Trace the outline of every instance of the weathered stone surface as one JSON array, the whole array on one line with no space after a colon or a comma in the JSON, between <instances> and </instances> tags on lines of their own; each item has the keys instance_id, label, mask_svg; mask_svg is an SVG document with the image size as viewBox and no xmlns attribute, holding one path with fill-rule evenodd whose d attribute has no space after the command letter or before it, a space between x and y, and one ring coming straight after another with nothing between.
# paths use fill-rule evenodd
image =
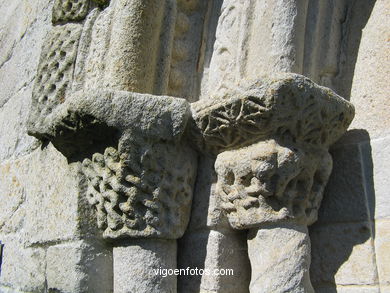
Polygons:
<instances>
[{"instance_id":1,"label":"weathered stone surface","mask_svg":"<svg viewBox=\"0 0 390 293\"><path fill-rule=\"evenodd\" d=\"M110 42L106 54L104 72L104 81L102 85L107 88L145 93L165 94L169 77L165 73L169 67L170 52L173 38L175 1L169 0L160 1L156 0L146 2L139 0L120 0L114 2L111 29L106 38L110 38Z\"/></svg>"},{"instance_id":2,"label":"weathered stone surface","mask_svg":"<svg viewBox=\"0 0 390 293\"><path fill-rule=\"evenodd\" d=\"M202 97L207 98L222 90L231 89L247 79L257 78L264 74L283 71L301 73L304 41L302 42L306 20L306 1L269 0L257 2L228 0L223 2L217 15L218 21L214 45L211 49L212 55L209 65L205 65L208 75L202 83Z\"/></svg>"},{"instance_id":3,"label":"weathered stone surface","mask_svg":"<svg viewBox=\"0 0 390 293\"><path fill-rule=\"evenodd\" d=\"M365 221L369 218L365 186L364 162L361 155L361 151L359 145L355 144L340 146L331 150L331 154L333 159L333 169L324 193L323 201L319 210L318 223L353 222Z\"/></svg>"},{"instance_id":4,"label":"weathered stone surface","mask_svg":"<svg viewBox=\"0 0 390 293\"><path fill-rule=\"evenodd\" d=\"M390 137L385 137L387 138L373 140L370 142L366 142L362 144L362 150L366 160L365 167L365 173L368 175L366 179L367 180L366 185L371 199L369 203L372 213L371 217L377 219L390 219L390 189L389 191L390 162L388 158L390 151Z\"/></svg>"},{"instance_id":5,"label":"weathered stone surface","mask_svg":"<svg viewBox=\"0 0 390 293\"><path fill-rule=\"evenodd\" d=\"M363 31L356 64L351 93L351 102L356 105L356 118L351 127L358 129L366 129L370 134L371 139L383 137L390 133L390 119L388 119L390 111L390 101L388 98L390 90L390 85L387 78L390 74L390 46L389 42L390 34L388 27L390 20L390 3L385 0L378 0L375 4L369 20Z\"/></svg>"},{"instance_id":6,"label":"weathered stone surface","mask_svg":"<svg viewBox=\"0 0 390 293\"><path fill-rule=\"evenodd\" d=\"M337 140L346 130L354 115L353 106L330 90L319 86L302 76L294 74L281 74L261 79L254 82L249 82L240 89L233 90L228 93L221 91L222 95L215 100L201 101L192 104L193 115L197 129L193 132L194 139L198 139L200 149L215 153L248 145L258 141L275 137L285 142L303 144L314 147L318 146L326 148Z\"/></svg>"},{"instance_id":7,"label":"weathered stone surface","mask_svg":"<svg viewBox=\"0 0 390 293\"><path fill-rule=\"evenodd\" d=\"M97 135L92 131L94 127L98 128L99 124L103 124L109 127L116 129L121 133L133 131L136 131L151 139L163 139L173 141L181 140L190 115L188 103L183 99L167 97L160 97L120 91L100 90L89 90L76 93L67 99L65 103L58 107L55 112L47 116L41 121L37 121L35 125L30 125L30 134L49 138L57 143L62 139L69 149L72 144L76 145L81 144L80 140L86 140L90 146L92 139L99 140L99 135L106 135L100 131ZM68 142L70 137L75 136L79 133L88 128L91 133L85 133L76 141L72 141Z\"/></svg>"},{"instance_id":8,"label":"weathered stone surface","mask_svg":"<svg viewBox=\"0 0 390 293\"><path fill-rule=\"evenodd\" d=\"M27 129L26 125L30 109L31 101L32 85L30 85L22 89L5 104L0 109L0 161L4 161L8 159L15 158L25 155L38 147L40 143L37 139L27 135ZM9 113L15 113L12 115Z\"/></svg>"},{"instance_id":9,"label":"weathered stone surface","mask_svg":"<svg viewBox=\"0 0 390 293\"><path fill-rule=\"evenodd\" d=\"M10 292L17 292L21 291L30 292L43 292L45 287L45 250L41 248L25 248L18 238L8 237L6 238L1 235L4 246L3 251L3 258L1 266L0 286L10 287Z\"/></svg>"},{"instance_id":10,"label":"weathered stone surface","mask_svg":"<svg viewBox=\"0 0 390 293\"><path fill-rule=\"evenodd\" d=\"M6 161L1 166L1 171L0 198L7 204L1 205L3 233L9 233L17 231L23 235L23 240L30 244L50 242L65 239L72 239L79 235L79 223L83 220L78 218L79 210L79 181L76 171L68 166L65 158L50 145L42 151L37 150L31 154L14 161Z\"/></svg>"},{"instance_id":11,"label":"weathered stone surface","mask_svg":"<svg viewBox=\"0 0 390 293\"><path fill-rule=\"evenodd\" d=\"M172 270L176 269L176 256L177 246L175 240L162 240L148 239L144 240L132 240L125 245L114 247L113 251L114 265L114 292L119 293L137 292L138 293L159 293L163 292L172 293L176 292L177 286L177 276L173 274L168 275L168 269Z\"/></svg>"},{"instance_id":12,"label":"weathered stone surface","mask_svg":"<svg viewBox=\"0 0 390 293\"><path fill-rule=\"evenodd\" d=\"M83 161L84 172L87 176L89 184L87 194L88 201L97 212L98 227L104 230L103 237L115 239L121 237L139 237L178 238L182 236L188 223L192 198L192 190L195 178L194 167L196 163L193 156L188 156L192 151L172 144L143 141L138 139L126 146L129 152L120 153L112 147L106 149L104 154L95 153L91 160L87 159Z\"/></svg>"},{"instance_id":13,"label":"weathered stone surface","mask_svg":"<svg viewBox=\"0 0 390 293\"><path fill-rule=\"evenodd\" d=\"M75 293L79 292L102 293L106 293L112 291L112 256L110 251L102 247L89 244L83 241L77 241L51 246L47 250L47 260L46 271L47 285L49 292L70 292Z\"/></svg>"},{"instance_id":14,"label":"weathered stone surface","mask_svg":"<svg viewBox=\"0 0 390 293\"><path fill-rule=\"evenodd\" d=\"M55 0L53 9L52 18L52 22L55 23L65 22L78 21L84 19L87 14L90 2L89 0Z\"/></svg>"},{"instance_id":15,"label":"weathered stone surface","mask_svg":"<svg viewBox=\"0 0 390 293\"><path fill-rule=\"evenodd\" d=\"M0 107L4 105L9 100L20 90L32 83L34 79L39 58L40 52L44 37L49 29L50 19L51 3L46 0L42 0L31 2L18 0L18 1L7 2L3 1L0 4L1 15L0 26ZM29 103L29 98L26 98L24 102Z\"/></svg>"},{"instance_id":16,"label":"weathered stone surface","mask_svg":"<svg viewBox=\"0 0 390 293\"><path fill-rule=\"evenodd\" d=\"M323 287L315 288L315 292L318 293L331 293L335 292L340 293L383 293L384 291L379 289L379 287L377 286L338 286L334 285L333 287Z\"/></svg>"},{"instance_id":17,"label":"weathered stone surface","mask_svg":"<svg viewBox=\"0 0 390 293\"><path fill-rule=\"evenodd\" d=\"M82 26L78 24L67 24L59 26L55 26L48 35L46 41L43 46L33 93L32 108L30 116L29 124L33 127L51 113L55 107L64 102L68 91L71 87L74 71L74 65L81 32Z\"/></svg>"},{"instance_id":18,"label":"weathered stone surface","mask_svg":"<svg viewBox=\"0 0 390 293\"><path fill-rule=\"evenodd\" d=\"M381 287L388 286L390 287L390 265L389 267L390 261L390 220L377 220L375 223L375 237L374 239L375 243L376 261L378 269L379 280Z\"/></svg>"},{"instance_id":19,"label":"weathered stone surface","mask_svg":"<svg viewBox=\"0 0 390 293\"><path fill-rule=\"evenodd\" d=\"M235 151L227 151L218 155L215 165L218 176L216 191L220 201L219 205L226 213L231 226L236 229L246 229L272 222L294 221L309 225L316 221L318 209L320 205L324 188L330 174L332 163L330 155L325 151L308 149L291 146L282 146L273 140L261 142Z\"/></svg>"},{"instance_id":20,"label":"weathered stone surface","mask_svg":"<svg viewBox=\"0 0 390 293\"><path fill-rule=\"evenodd\" d=\"M372 285L378 283L378 278L377 271L374 259L374 248L372 243L369 223L344 223L342 224L333 224L324 226L316 225L310 230L310 234L312 243L312 254L311 279L315 287L323 286L326 284L349 285Z\"/></svg>"},{"instance_id":21,"label":"weathered stone surface","mask_svg":"<svg viewBox=\"0 0 390 293\"><path fill-rule=\"evenodd\" d=\"M206 11L212 3L207 3L207 1L183 1L179 0L177 6L177 11L172 48L171 64L169 73L168 94L173 96L184 97L189 101L193 102L197 100L199 79L199 69L202 65L202 54L203 46L199 46L204 35L204 23L207 19Z\"/></svg>"},{"instance_id":22,"label":"weathered stone surface","mask_svg":"<svg viewBox=\"0 0 390 293\"><path fill-rule=\"evenodd\" d=\"M50 138L58 149L68 156L77 155L77 160L85 158L83 171L87 176L89 186L87 194L90 203L96 208L99 227L105 231L103 236L107 238L117 238L126 236L137 237L153 237L174 239L182 236L189 220L196 166L196 156L193 150L180 142L189 118L189 107L185 100L166 97L161 97L114 91L79 92L71 96L39 125L31 132L36 135ZM100 143L103 151L95 149ZM108 147L111 142L114 147Z\"/></svg>"},{"instance_id":23,"label":"weathered stone surface","mask_svg":"<svg viewBox=\"0 0 390 293\"><path fill-rule=\"evenodd\" d=\"M234 231L226 233L214 230L211 230L208 237L207 248L207 255L204 262L204 270L208 272L201 277L200 292L215 292L234 293L238 292L243 293L248 292L250 277L250 266L248 256L248 250L246 244L246 232ZM197 292L190 289L189 292Z\"/></svg>"},{"instance_id":24,"label":"weathered stone surface","mask_svg":"<svg viewBox=\"0 0 390 293\"><path fill-rule=\"evenodd\" d=\"M310 240L306 226L294 225L282 225L278 224L265 227L261 229L253 229L249 231L248 238L248 253L251 264L252 272L250 287L250 293L284 292L298 293L315 293L310 282L309 270L310 266Z\"/></svg>"},{"instance_id":25,"label":"weathered stone surface","mask_svg":"<svg viewBox=\"0 0 390 293\"><path fill-rule=\"evenodd\" d=\"M43 0L31 2L21 1L12 1L12 3L0 2L0 8L2 16L0 22L0 137L0 161L19 156L29 152L36 147L36 140L26 135L25 124L30 109L31 99L31 89L39 59L40 49L44 37L48 29L50 6L48 2Z\"/></svg>"},{"instance_id":26,"label":"weathered stone surface","mask_svg":"<svg viewBox=\"0 0 390 293\"><path fill-rule=\"evenodd\" d=\"M204 269L205 265L205 261L207 252L207 246L210 230L206 228L190 231L187 230L183 237L178 240L178 244L177 267L180 269L193 268ZM202 276L198 275L179 275L177 284L178 288L178 292L198 293L200 289L200 285Z\"/></svg>"},{"instance_id":27,"label":"weathered stone surface","mask_svg":"<svg viewBox=\"0 0 390 293\"><path fill-rule=\"evenodd\" d=\"M105 62L105 56L108 49L110 41L109 36L113 18L114 9L111 4L96 17L96 20L93 20L91 25L87 19L84 29L84 34L90 34L90 38L86 40L89 44L85 52L81 52L78 56L78 62L76 65L76 70L75 81L80 83L78 90L85 88L90 89L95 89L102 86L101 82L104 80ZM80 63L85 63L84 67L80 68ZM85 46L87 44L80 44Z\"/></svg>"}]
</instances>

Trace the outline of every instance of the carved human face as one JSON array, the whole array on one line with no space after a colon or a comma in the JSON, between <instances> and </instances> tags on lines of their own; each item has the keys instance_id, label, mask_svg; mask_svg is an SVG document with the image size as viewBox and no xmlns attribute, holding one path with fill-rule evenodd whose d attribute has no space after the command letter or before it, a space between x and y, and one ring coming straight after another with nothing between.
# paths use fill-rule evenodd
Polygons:
<instances>
[{"instance_id":1,"label":"carved human face","mask_svg":"<svg viewBox=\"0 0 390 293\"><path fill-rule=\"evenodd\" d=\"M272 139L239 150L224 152L218 156L215 164L218 177L216 190L221 202L222 209L227 213L230 224L239 228L246 228L268 222L291 219L302 219L309 222L313 221L322 196L322 192L330 172L331 167L329 155L316 151L305 151L298 148L282 146Z\"/></svg>"}]
</instances>

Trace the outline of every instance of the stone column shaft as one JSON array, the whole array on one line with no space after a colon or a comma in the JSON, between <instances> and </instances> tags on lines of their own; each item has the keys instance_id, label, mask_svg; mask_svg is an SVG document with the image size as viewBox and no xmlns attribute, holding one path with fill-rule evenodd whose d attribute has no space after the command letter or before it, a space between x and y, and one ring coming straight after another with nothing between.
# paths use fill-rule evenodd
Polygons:
<instances>
[{"instance_id":1,"label":"stone column shaft","mask_svg":"<svg viewBox=\"0 0 390 293\"><path fill-rule=\"evenodd\" d=\"M118 245L113 248L114 271L114 293L131 293L135 292L140 293L175 293L177 286L177 277L174 275L168 275L168 273L172 273L176 267L176 257L177 249L176 240L142 239L126 240L126 244Z\"/></svg>"},{"instance_id":2,"label":"stone column shaft","mask_svg":"<svg viewBox=\"0 0 390 293\"><path fill-rule=\"evenodd\" d=\"M289 224L276 224L259 228L251 229L248 235L248 253L251 264L252 272L250 287L250 293L289 292L292 293L314 293L310 280L309 272L310 266L310 240L307 227L305 225Z\"/></svg>"}]
</instances>

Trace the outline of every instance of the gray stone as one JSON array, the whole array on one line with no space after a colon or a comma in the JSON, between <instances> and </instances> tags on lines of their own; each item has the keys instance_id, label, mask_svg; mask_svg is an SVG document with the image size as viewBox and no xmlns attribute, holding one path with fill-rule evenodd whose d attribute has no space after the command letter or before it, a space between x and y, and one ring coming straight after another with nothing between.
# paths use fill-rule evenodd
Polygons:
<instances>
[{"instance_id":1,"label":"gray stone","mask_svg":"<svg viewBox=\"0 0 390 293\"><path fill-rule=\"evenodd\" d=\"M318 209L320 205L324 188L330 174L332 163L330 155L325 151L294 147L285 147L280 145L275 141L271 139L237 150L224 152L218 155L215 166L218 177L216 192L218 199L216 209L222 209L227 215L230 225L235 229L246 229L261 226L268 223L293 221L309 225L316 221Z\"/></svg>"},{"instance_id":2,"label":"gray stone","mask_svg":"<svg viewBox=\"0 0 390 293\"><path fill-rule=\"evenodd\" d=\"M186 268L194 269L196 268L201 269L205 269L205 262L207 251L207 247L210 231L207 227L202 228L204 229L187 230L183 237L178 240L178 251L177 260L178 262L177 267L180 269L188 269ZM198 274L199 275L178 275L178 292L189 293L198 293L200 289L200 285L202 276Z\"/></svg>"},{"instance_id":3,"label":"gray stone","mask_svg":"<svg viewBox=\"0 0 390 293\"><path fill-rule=\"evenodd\" d=\"M387 138L373 140L362 144L362 150L366 160L365 164L366 184L370 199L369 203L371 212L371 218L376 219L390 219L390 194L389 187L390 165L389 161L387 158L390 151L390 137L385 137Z\"/></svg>"},{"instance_id":4,"label":"gray stone","mask_svg":"<svg viewBox=\"0 0 390 293\"><path fill-rule=\"evenodd\" d=\"M161 1L155 0L151 1L146 5L143 1L137 0L121 0L117 1L112 1L113 9L111 32L106 37L110 37L109 46L105 57L104 78L103 86L118 90L124 90L145 93L165 94L167 86L168 78L164 73L169 65L170 51L173 38L174 21L175 13L171 10L175 9L174 1L169 0ZM104 56L95 56L99 58ZM162 74L158 74L161 70ZM165 29L163 32L163 25Z\"/></svg>"},{"instance_id":5,"label":"gray stone","mask_svg":"<svg viewBox=\"0 0 390 293\"><path fill-rule=\"evenodd\" d=\"M302 225L289 225L277 224L267 226L260 229L253 229L249 231L248 238L248 252L252 270L250 288L251 293L283 292L300 293L315 293L310 282L309 270L310 266L310 240L306 226Z\"/></svg>"},{"instance_id":6,"label":"gray stone","mask_svg":"<svg viewBox=\"0 0 390 293\"><path fill-rule=\"evenodd\" d=\"M87 14L89 8L90 0L55 0L53 9L52 20L53 23L77 21L83 20Z\"/></svg>"},{"instance_id":7,"label":"gray stone","mask_svg":"<svg viewBox=\"0 0 390 293\"><path fill-rule=\"evenodd\" d=\"M77 169L70 168L65 158L50 145L43 151L37 150L30 154L13 161L6 161L1 165L2 173L0 198L7 204L1 205L2 215L0 224L3 228L1 232L10 233L19 231L28 245L76 238L80 235L80 222L88 218L79 218L80 209L79 200L79 178L77 174Z\"/></svg>"},{"instance_id":8,"label":"gray stone","mask_svg":"<svg viewBox=\"0 0 390 293\"><path fill-rule=\"evenodd\" d=\"M342 224L316 225L310 229L310 233L312 244L312 254L311 277L314 287L323 286L326 284L349 285L373 285L378 283L378 278L377 271L374 259L374 248L371 238L370 223L340 223Z\"/></svg>"},{"instance_id":9,"label":"gray stone","mask_svg":"<svg viewBox=\"0 0 390 293\"><path fill-rule=\"evenodd\" d=\"M39 146L40 142L36 139L27 135L27 129L26 124L31 103L30 103L32 88L32 84L27 87L22 89L5 104L0 109L0 161L19 157L28 154ZM10 115L10 113L15 113L14 115Z\"/></svg>"},{"instance_id":10,"label":"gray stone","mask_svg":"<svg viewBox=\"0 0 390 293\"><path fill-rule=\"evenodd\" d=\"M0 108L9 100L19 91L33 82L36 72L36 68L38 64L40 52L44 37L49 29L50 20L51 2L44 0L29 3L22 1L13 1L12 4L4 2L0 3L0 9L2 13L0 24L0 86L1 90L0 95ZM27 98L25 102L29 102Z\"/></svg>"},{"instance_id":11,"label":"gray stone","mask_svg":"<svg viewBox=\"0 0 390 293\"><path fill-rule=\"evenodd\" d=\"M389 134L390 124L389 114L390 110L390 102L387 95L390 91L390 86L387 78L390 74L390 63L388 37L388 24L390 21L390 4L385 0L376 1L370 18L362 33L362 37L357 58L354 75L351 93L351 102L356 105L356 118L351 127L357 129L366 129L370 134L371 139L383 137Z\"/></svg>"},{"instance_id":12,"label":"gray stone","mask_svg":"<svg viewBox=\"0 0 390 293\"><path fill-rule=\"evenodd\" d=\"M0 161L5 160L13 156L16 157L29 152L36 147L36 140L26 136L25 125L26 118L30 109L31 99L31 89L39 59L40 50L43 39L48 30L50 7L50 3L40 0L33 3L29 3L21 1L14 1L12 3L0 3L1 16L0 25L0 132Z\"/></svg>"},{"instance_id":13,"label":"gray stone","mask_svg":"<svg viewBox=\"0 0 390 293\"><path fill-rule=\"evenodd\" d=\"M303 76L295 74L284 74L280 73L258 79L254 81L247 81L241 87L228 91L222 91L214 99L197 101L191 105L193 117L195 121L192 134L194 140L197 141L201 150L215 154L231 149L235 149L252 144L259 141L275 138L289 144L301 144L314 147L327 148L343 135L354 117L354 109L352 105L330 90L319 86Z\"/></svg>"},{"instance_id":14,"label":"gray stone","mask_svg":"<svg viewBox=\"0 0 390 293\"><path fill-rule=\"evenodd\" d=\"M111 291L113 286L112 281L112 255L110 251L100 246L92 245L83 241L77 241L51 246L47 249L47 261L46 270L47 286L49 291L58 292L70 292L75 293L79 292L92 293L106 293Z\"/></svg>"},{"instance_id":15,"label":"gray stone","mask_svg":"<svg viewBox=\"0 0 390 293\"><path fill-rule=\"evenodd\" d=\"M200 292L215 292L234 293L238 292L242 293L249 292L248 290L250 278L250 267L248 255L248 250L246 244L246 233L235 231L224 232L213 230L211 230L208 237L207 248L207 255L204 262L204 269L205 273L201 276Z\"/></svg>"},{"instance_id":16,"label":"gray stone","mask_svg":"<svg viewBox=\"0 0 390 293\"><path fill-rule=\"evenodd\" d=\"M191 154L191 150L165 143L156 143L151 144L146 140L138 140L130 143L125 141L127 150L120 153L114 147L107 148L103 154L95 153L91 160L87 159L83 161L83 171L88 179L87 198L93 209L97 211L98 227L104 230L103 237L113 239L125 237L148 237L170 239L175 239L182 236L188 223L192 198L192 190L195 178L195 171L196 162Z\"/></svg>"},{"instance_id":17,"label":"gray stone","mask_svg":"<svg viewBox=\"0 0 390 293\"><path fill-rule=\"evenodd\" d=\"M217 13L218 24L216 29L214 46L210 48L212 52L210 63L205 65L208 73L202 84L202 97L207 99L222 91L233 88L248 79L253 79L266 74L283 71L301 73L303 49L302 35L306 20L306 5L305 1L268 0L259 2L237 1L229 0L223 2L222 6Z\"/></svg>"},{"instance_id":18,"label":"gray stone","mask_svg":"<svg viewBox=\"0 0 390 293\"><path fill-rule=\"evenodd\" d=\"M10 287L10 292L26 291L27 292L43 292L45 287L45 250L42 248L26 248L18 238L1 236L4 245L3 252L3 256L1 268L0 286Z\"/></svg>"},{"instance_id":19,"label":"gray stone","mask_svg":"<svg viewBox=\"0 0 390 293\"><path fill-rule=\"evenodd\" d=\"M356 144L351 144L337 147L331 150L331 154L333 159L333 167L324 195L323 201L319 210L318 223L352 222L367 221L369 218L365 186L364 163L361 154L360 146Z\"/></svg>"},{"instance_id":20,"label":"gray stone","mask_svg":"<svg viewBox=\"0 0 390 293\"><path fill-rule=\"evenodd\" d=\"M79 41L83 25L71 23L66 25L55 26L49 33L43 46L33 92L32 107L32 112L30 115L34 120L29 123L34 124L37 116L46 117L57 105L63 103L68 92L71 87L74 70L74 64L76 59Z\"/></svg>"},{"instance_id":21,"label":"gray stone","mask_svg":"<svg viewBox=\"0 0 390 293\"><path fill-rule=\"evenodd\" d=\"M177 4L177 11L173 43L172 48L170 69L167 73L169 77L168 89L167 94L169 95L186 98L189 102L196 102L198 93L199 74L198 70L202 65L202 54L203 46L198 45L204 37L203 23L207 21L207 10L211 4L206 1L183 1L179 0Z\"/></svg>"},{"instance_id":22,"label":"gray stone","mask_svg":"<svg viewBox=\"0 0 390 293\"><path fill-rule=\"evenodd\" d=\"M374 238L376 257L376 261L381 289L386 286L390 286L390 269L389 265L390 261L390 220L386 219L387 220L377 220L375 223L375 238Z\"/></svg>"},{"instance_id":23,"label":"gray stone","mask_svg":"<svg viewBox=\"0 0 390 293\"><path fill-rule=\"evenodd\" d=\"M139 293L159 293L163 292L170 293L175 293L177 289L177 270L175 276L177 244L175 240L138 239L139 240L131 240L126 244L114 247L113 251L114 267L114 293L121 293L135 292Z\"/></svg>"},{"instance_id":24,"label":"gray stone","mask_svg":"<svg viewBox=\"0 0 390 293\"><path fill-rule=\"evenodd\" d=\"M382 293L385 291L381 290L380 290L378 286L361 286L357 285L359 286L345 286L323 287L315 288L315 292L318 293L336 293L334 292L341 293Z\"/></svg>"}]
</instances>

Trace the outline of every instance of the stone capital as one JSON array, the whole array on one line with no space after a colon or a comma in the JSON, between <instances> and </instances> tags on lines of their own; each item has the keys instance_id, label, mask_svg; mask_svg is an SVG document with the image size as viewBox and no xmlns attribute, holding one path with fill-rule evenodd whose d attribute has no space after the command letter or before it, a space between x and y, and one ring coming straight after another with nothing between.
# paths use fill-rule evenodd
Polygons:
<instances>
[{"instance_id":1,"label":"stone capital","mask_svg":"<svg viewBox=\"0 0 390 293\"><path fill-rule=\"evenodd\" d=\"M215 100L200 101L192 105L194 121L192 135L200 150L216 156L215 170L218 178L213 196L209 222L213 225L221 220L212 218L226 216L230 225L236 229L247 229L275 222L294 222L309 225L316 221L323 192L332 168L332 160L327 149L345 132L354 115L354 107L329 89L317 85L305 77L295 74L281 74L258 80L242 87Z\"/></svg>"}]
</instances>

